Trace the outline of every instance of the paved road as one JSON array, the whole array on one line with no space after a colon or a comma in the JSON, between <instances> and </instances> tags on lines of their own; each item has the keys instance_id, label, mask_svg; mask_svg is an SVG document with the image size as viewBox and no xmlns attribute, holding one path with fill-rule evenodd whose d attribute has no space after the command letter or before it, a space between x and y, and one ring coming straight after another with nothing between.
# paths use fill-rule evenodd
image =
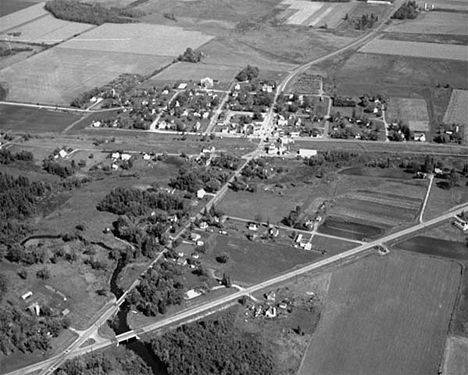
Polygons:
<instances>
[{"instance_id":1,"label":"paved road","mask_svg":"<svg viewBox=\"0 0 468 375\"><path fill-rule=\"evenodd\" d=\"M120 335L116 338L120 341L125 341L135 337L144 333L148 333L166 326L181 322L186 319L219 307L228 303L235 301L244 295L248 295L274 285L288 280L299 275L303 274L357 255L371 249L375 246L383 244L411 234L449 219L462 212L468 208L468 202L457 208L428 221L386 236L380 239L362 245L353 249L292 271L265 281L229 295L187 310L142 328L138 329L138 332L130 331ZM111 339L106 342L98 343L78 350L74 355L81 355L85 353L103 348L115 344Z\"/></svg>"}]
</instances>

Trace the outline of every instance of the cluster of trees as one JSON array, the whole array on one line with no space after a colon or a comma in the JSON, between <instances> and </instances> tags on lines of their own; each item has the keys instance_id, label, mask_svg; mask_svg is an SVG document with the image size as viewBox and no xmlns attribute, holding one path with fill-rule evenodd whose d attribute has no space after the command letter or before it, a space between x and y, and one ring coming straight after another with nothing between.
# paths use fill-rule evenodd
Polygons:
<instances>
[{"instance_id":1,"label":"cluster of trees","mask_svg":"<svg viewBox=\"0 0 468 375\"><path fill-rule=\"evenodd\" d=\"M243 88L237 92L235 96L231 95L227 102L229 106L232 110L239 111L265 112L267 107L271 107L274 100L274 94L262 91L258 91L254 93L251 92L245 88Z\"/></svg>"},{"instance_id":2,"label":"cluster of trees","mask_svg":"<svg viewBox=\"0 0 468 375\"><path fill-rule=\"evenodd\" d=\"M129 297L129 303L133 305L146 316L156 316L159 314L165 314L168 306L175 305L179 305L183 300L184 292L183 275L181 267L172 262L165 261L161 263L153 268L143 275L141 281Z\"/></svg>"},{"instance_id":3,"label":"cluster of trees","mask_svg":"<svg viewBox=\"0 0 468 375\"><path fill-rule=\"evenodd\" d=\"M50 337L57 337L62 330L68 328L70 324L70 320L66 317L61 317L58 312L46 306L41 306L41 312L39 317L27 311L25 311L10 300L10 303L3 304L0 308L0 315L2 318L0 324L0 352L8 355L17 350L23 352L46 351L51 348L50 341Z\"/></svg>"},{"instance_id":4,"label":"cluster of trees","mask_svg":"<svg viewBox=\"0 0 468 375\"><path fill-rule=\"evenodd\" d=\"M243 69L236 75L235 79L242 82L243 81L250 81L253 79L258 77L259 73L259 68L254 66L248 65Z\"/></svg>"},{"instance_id":5,"label":"cluster of trees","mask_svg":"<svg viewBox=\"0 0 468 375\"><path fill-rule=\"evenodd\" d=\"M267 179L268 177L268 172L266 167L267 163L265 159L259 158L258 159L254 159L250 160L246 167L243 169L241 173L243 177L250 178L254 178L256 177L260 179Z\"/></svg>"},{"instance_id":6,"label":"cluster of trees","mask_svg":"<svg viewBox=\"0 0 468 375\"><path fill-rule=\"evenodd\" d=\"M254 374L272 375L277 373L276 364L271 353L255 335L244 332L235 327L233 318L227 315L223 315L218 318L209 318L202 321L185 325L180 327L152 340L151 345L152 350L167 367L168 375L189 374L237 374L241 375Z\"/></svg>"},{"instance_id":7,"label":"cluster of trees","mask_svg":"<svg viewBox=\"0 0 468 375\"><path fill-rule=\"evenodd\" d=\"M201 51L196 52L191 48L190 47L186 49L184 53L178 56L177 60L180 61L193 63L197 63L201 61L203 55Z\"/></svg>"},{"instance_id":8,"label":"cluster of trees","mask_svg":"<svg viewBox=\"0 0 468 375\"><path fill-rule=\"evenodd\" d=\"M114 8L106 8L96 4L93 5L69 0L51 0L46 2L45 9L51 13L55 17L59 19L82 23L87 23L97 25L101 25L104 23L129 23L135 21L125 17L134 16L139 16L140 14L126 10L121 10Z\"/></svg>"},{"instance_id":9,"label":"cluster of trees","mask_svg":"<svg viewBox=\"0 0 468 375\"><path fill-rule=\"evenodd\" d=\"M393 14L392 18L395 19L403 20L408 19L414 19L418 17L419 11L416 1L409 1L404 4Z\"/></svg>"},{"instance_id":10,"label":"cluster of trees","mask_svg":"<svg viewBox=\"0 0 468 375\"><path fill-rule=\"evenodd\" d=\"M20 161L31 162L34 160L34 156L31 152L27 151L23 151L16 153L12 153L10 150L6 149L0 149L0 164L8 165L16 161Z\"/></svg>"},{"instance_id":11,"label":"cluster of trees","mask_svg":"<svg viewBox=\"0 0 468 375\"><path fill-rule=\"evenodd\" d=\"M356 105L356 101L351 98L347 98L336 96L332 98L334 108L335 107L355 107Z\"/></svg>"},{"instance_id":12,"label":"cluster of trees","mask_svg":"<svg viewBox=\"0 0 468 375\"><path fill-rule=\"evenodd\" d=\"M403 123L404 122L400 121L395 125L392 125L389 130L388 139L391 141L407 141L411 139L411 131L408 125Z\"/></svg>"},{"instance_id":13,"label":"cluster of trees","mask_svg":"<svg viewBox=\"0 0 468 375\"><path fill-rule=\"evenodd\" d=\"M223 153L217 157L213 158L212 157L211 164L213 166L231 170L237 170L240 164L240 158L232 154L224 153Z\"/></svg>"},{"instance_id":14,"label":"cluster of trees","mask_svg":"<svg viewBox=\"0 0 468 375\"><path fill-rule=\"evenodd\" d=\"M151 190L127 189L129 188L118 187L105 196L103 200L98 203L97 210L110 212L118 215L137 216L149 215L154 210L161 210L170 213L180 214L182 217L185 213L187 208L184 200L176 196L163 192L158 192Z\"/></svg>"},{"instance_id":15,"label":"cluster of trees","mask_svg":"<svg viewBox=\"0 0 468 375\"><path fill-rule=\"evenodd\" d=\"M301 229L307 229L303 220L301 220L302 210L301 206L296 206L296 208L290 212L287 216L282 219L282 223L287 226L294 228Z\"/></svg>"},{"instance_id":16,"label":"cluster of trees","mask_svg":"<svg viewBox=\"0 0 468 375\"><path fill-rule=\"evenodd\" d=\"M43 162L43 169L48 173L56 175L62 178L66 178L72 176L77 168L77 167L74 160L73 159L70 165L63 165L53 160L49 159L45 159Z\"/></svg>"},{"instance_id":17,"label":"cluster of trees","mask_svg":"<svg viewBox=\"0 0 468 375\"><path fill-rule=\"evenodd\" d=\"M56 372L57 375L82 375L113 374L120 373L129 374L152 375L153 371L144 361L140 356L124 346L120 346L113 349L112 352L107 351L106 353L100 352L87 354L67 360Z\"/></svg>"},{"instance_id":18,"label":"cluster of trees","mask_svg":"<svg viewBox=\"0 0 468 375\"><path fill-rule=\"evenodd\" d=\"M368 14L364 14L360 17L353 19L353 22L355 29L360 30L365 30L373 27L376 22L378 22L378 16L377 16L372 13L370 15Z\"/></svg>"},{"instance_id":19,"label":"cluster of trees","mask_svg":"<svg viewBox=\"0 0 468 375\"><path fill-rule=\"evenodd\" d=\"M28 178L23 176L15 177L5 173L0 172L0 245L11 245L16 242L18 238L24 235L28 231L28 227L25 221L35 212L36 206L38 199L46 194L51 189L50 185L40 182L30 182Z\"/></svg>"},{"instance_id":20,"label":"cluster of trees","mask_svg":"<svg viewBox=\"0 0 468 375\"><path fill-rule=\"evenodd\" d=\"M180 190L187 191L191 193L195 193L201 188L202 188L209 192L215 192L221 188L221 186L227 182L229 178L229 173L222 171L218 171L212 168L206 168L202 167L195 169L185 167L179 168L179 173L175 179L171 179L170 186Z\"/></svg>"},{"instance_id":21,"label":"cluster of trees","mask_svg":"<svg viewBox=\"0 0 468 375\"><path fill-rule=\"evenodd\" d=\"M285 117L287 116L287 112L292 113L296 113L300 109L304 110L309 109L313 107L313 103L311 97L304 95L301 101L299 95L295 93L292 98L281 93L278 97L276 102L275 113L281 114Z\"/></svg>"}]
</instances>

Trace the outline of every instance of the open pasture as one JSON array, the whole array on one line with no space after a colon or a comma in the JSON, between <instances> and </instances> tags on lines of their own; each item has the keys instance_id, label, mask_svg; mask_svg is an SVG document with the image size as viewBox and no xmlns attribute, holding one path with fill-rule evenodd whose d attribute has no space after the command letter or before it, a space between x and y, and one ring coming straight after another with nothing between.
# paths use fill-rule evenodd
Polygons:
<instances>
[{"instance_id":1,"label":"open pasture","mask_svg":"<svg viewBox=\"0 0 468 375\"><path fill-rule=\"evenodd\" d=\"M468 126L468 90L453 90L451 95L449 104L445 113L443 120L444 123L449 124L454 124L465 125L466 129Z\"/></svg>"},{"instance_id":2,"label":"open pasture","mask_svg":"<svg viewBox=\"0 0 468 375\"><path fill-rule=\"evenodd\" d=\"M11 36L9 40L26 43L34 43L55 44L63 41L92 28L95 27L94 25L60 20L49 14L9 30L8 33L21 33L17 36ZM6 37L6 33L0 34L1 39Z\"/></svg>"},{"instance_id":3,"label":"open pasture","mask_svg":"<svg viewBox=\"0 0 468 375\"><path fill-rule=\"evenodd\" d=\"M232 82L236 74L239 72L240 68L236 67L199 63L197 64L181 62L172 65L151 79L151 81L167 81L190 80L199 82L202 78L209 77L215 80L219 80L221 82Z\"/></svg>"},{"instance_id":4,"label":"open pasture","mask_svg":"<svg viewBox=\"0 0 468 375\"><path fill-rule=\"evenodd\" d=\"M17 11L4 16L0 18L0 32L4 32L20 25L22 25L38 18L45 16L49 14L44 8L44 2L42 2L37 4ZM0 7L3 8L3 1Z\"/></svg>"},{"instance_id":5,"label":"open pasture","mask_svg":"<svg viewBox=\"0 0 468 375\"><path fill-rule=\"evenodd\" d=\"M408 124L411 130L425 132L429 130L429 115L425 99L405 98L391 98L391 101L389 105L389 111L387 118L391 121L398 121L400 120Z\"/></svg>"},{"instance_id":6,"label":"open pasture","mask_svg":"<svg viewBox=\"0 0 468 375\"><path fill-rule=\"evenodd\" d=\"M123 73L130 73L146 75L169 63L171 59L163 56L143 55L136 55L129 53L118 53L99 51L90 52L90 50L55 47L0 71L0 81L7 82L9 86L9 92L7 99L11 101L67 105L79 94L90 89L104 85Z\"/></svg>"},{"instance_id":7,"label":"open pasture","mask_svg":"<svg viewBox=\"0 0 468 375\"><path fill-rule=\"evenodd\" d=\"M364 46L358 51L362 53L377 54L418 57L422 57L432 59L437 59L467 61L468 59L468 51L465 45L452 45L432 43L415 42L405 41L397 41L381 39L375 39Z\"/></svg>"},{"instance_id":8,"label":"open pasture","mask_svg":"<svg viewBox=\"0 0 468 375\"><path fill-rule=\"evenodd\" d=\"M461 266L454 262L416 255L404 252L398 253L394 251L385 256L372 255L338 270L333 273L324 310L300 370L299 375L397 374L428 374L437 373L444 348L448 328L460 281Z\"/></svg>"},{"instance_id":9,"label":"open pasture","mask_svg":"<svg viewBox=\"0 0 468 375\"><path fill-rule=\"evenodd\" d=\"M420 208L421 199L408 197L399 195L375 191L359 190L341 196L335 200L333 208L331 210L331 214L336 216L365 220L369 222L386 226L397 226L412 221ZM423 189L420 189L421 193L423 193Z\"/></svg>"},{"instance_id":10,"label":"open pasture","mask_svg":"<svg viewBox=\"0 0 468 375\"><path fill-rule=\"evenodd\" d=\"M326 25L329 28L334 28L342 22L346 14L354 8L356 4L354 3L334 3L314 2L298 0L284 0L277 6L285 9L278 15L279 19L283 20L284 24L308 26L318 27Z\"/></svg>"},{"instance_id":11,"label":"open pasture","mask_svg":"<svg viewBox=\"0 0 468 375\"><path fill-rule=\"evenodd\" d=\"M0 17L6 16L7 15L13 13L31 6L35 4L34 2L23 1L13 0L3 0L1 1L0 12Z\"/></svg>"},{"instance_id":12,"label":"open pasture","mask_svg":"<svg viewBox=\"0 0 468 375\"><path fill-rule=\"evenodd\" d=\"M62 131L68 126L81 118L81 115L64 112L28 107L24 107L8 105L0 105L0 131L27 132L58 132Z\"/></svg>"},{"instance_id":13,"label":"open pasture","mask_svg":"<svg viewBox=\"0 0 468 375\"><path fill-rule=\"evenodd\" d=\"M428 12L420 14L416 20L412 20L392 23L393 24L386 29L387 32L393 32L415 34L437 34L466 35L468 32L468 13L442 12Z\"/></svg>"},{"instance_id":14,"label":"open pasture","mask_svg":"<svg viewBox=\"0 0 468 375\"><path fill-rule=\"evenodd\" d=\"M206 35L200 32L185 30L179 27L172 26L154 25L138 23L131 24L104 24L90 31L68 41L63 44L62 47L79 50L139 54L155 56L170 56L175 57L181 54L189 47L195 49L211 40L213 36Z\"/></svg>"}]
</instances>

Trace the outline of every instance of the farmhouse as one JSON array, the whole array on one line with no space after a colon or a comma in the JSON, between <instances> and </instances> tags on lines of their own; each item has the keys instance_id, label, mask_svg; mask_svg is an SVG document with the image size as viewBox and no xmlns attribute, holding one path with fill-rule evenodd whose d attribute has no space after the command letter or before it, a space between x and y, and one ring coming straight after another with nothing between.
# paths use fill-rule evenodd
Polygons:
<instances>
[{"instance_id":1,"label":"farmhouse","mask_svg":"<svg viewBox=\"0 0 468 375\"><path fill-rule=\"evenodd\" d=\"M208 226L207 222L203 221L205 222L201 222L199 226L200 229L204 230L208 228Z\"/></svg>"},{"instance_id":2,"label":"farmhouse","mask_svg":"<svg viewBox=\"0 0 468 375\"><path fill-rule=\"evenodd\" d=\"M258 225L255 223L250 223L248 229L252 231L257 231L258 229Z\"/></svg>"},{"instance_id":3,"label":"farmhouse","mask_svg":"<svg viewBox=\"0 0 468 375\"><path fill-rule=\"evenodd\" d=\"M191 289L185 293L185 299L189 300L197 297L201 295L203 293L199 293L201 292L194 290L196 289Z\"/></svg>"},{"instance_id":4,"label":"farmhouse","mask_svg":"<svg viewBox=\"0 0 468 375\"><path fill-rule=\"evenodd\" d=\"M197 198L199 199L203 199L205 197L206 193L207 192L203 189L199 189L197 192Z\"/></svg>"},{"instance_id":5,"label":"farmhouse","mask_svg":"<svg viewBox=\"0 0 468 375\"><path fill-rule=\"evenodd\" d=\"M455 217L455 219L453 223L453 225L459 229L463 232L464 232L468 231L468 222L458 217Z\"/></svg>"}]
</instances>

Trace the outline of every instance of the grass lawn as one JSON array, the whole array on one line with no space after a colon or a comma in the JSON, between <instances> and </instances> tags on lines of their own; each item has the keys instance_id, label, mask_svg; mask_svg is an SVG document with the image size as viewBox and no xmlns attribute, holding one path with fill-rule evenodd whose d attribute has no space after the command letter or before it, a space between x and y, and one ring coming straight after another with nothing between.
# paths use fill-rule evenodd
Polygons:
<instances>
[{"instance_id":1,"label":"grass lawn","mask_svg":"<svg viewBox=\"0 0 468 375\"><path fill-rule=\"evenodd\" d=\"M23 132L27 133L32 132L62 132L66 127L79 120L82 116L81 114L77 114L66 112L55 111L51 110L0 104L0 130L3 131Z\"/></svg>"},{"instance_id":2,"label":"grass lawn","mask_svg":"<svg viewBox=\"0 0 468 375\"><path fill-rule=\"evenodd\" d=\"M385 256L372 255L340 269L333 273L323 314L299 373L310 375L314 374L327 375L367 373L374 374L427 374L437 372L441 355L443 351L450 319L460 282L461 266L454 262L427 257L405 252L398 253L394 251Z\"/></svg>"}]
</instances>

